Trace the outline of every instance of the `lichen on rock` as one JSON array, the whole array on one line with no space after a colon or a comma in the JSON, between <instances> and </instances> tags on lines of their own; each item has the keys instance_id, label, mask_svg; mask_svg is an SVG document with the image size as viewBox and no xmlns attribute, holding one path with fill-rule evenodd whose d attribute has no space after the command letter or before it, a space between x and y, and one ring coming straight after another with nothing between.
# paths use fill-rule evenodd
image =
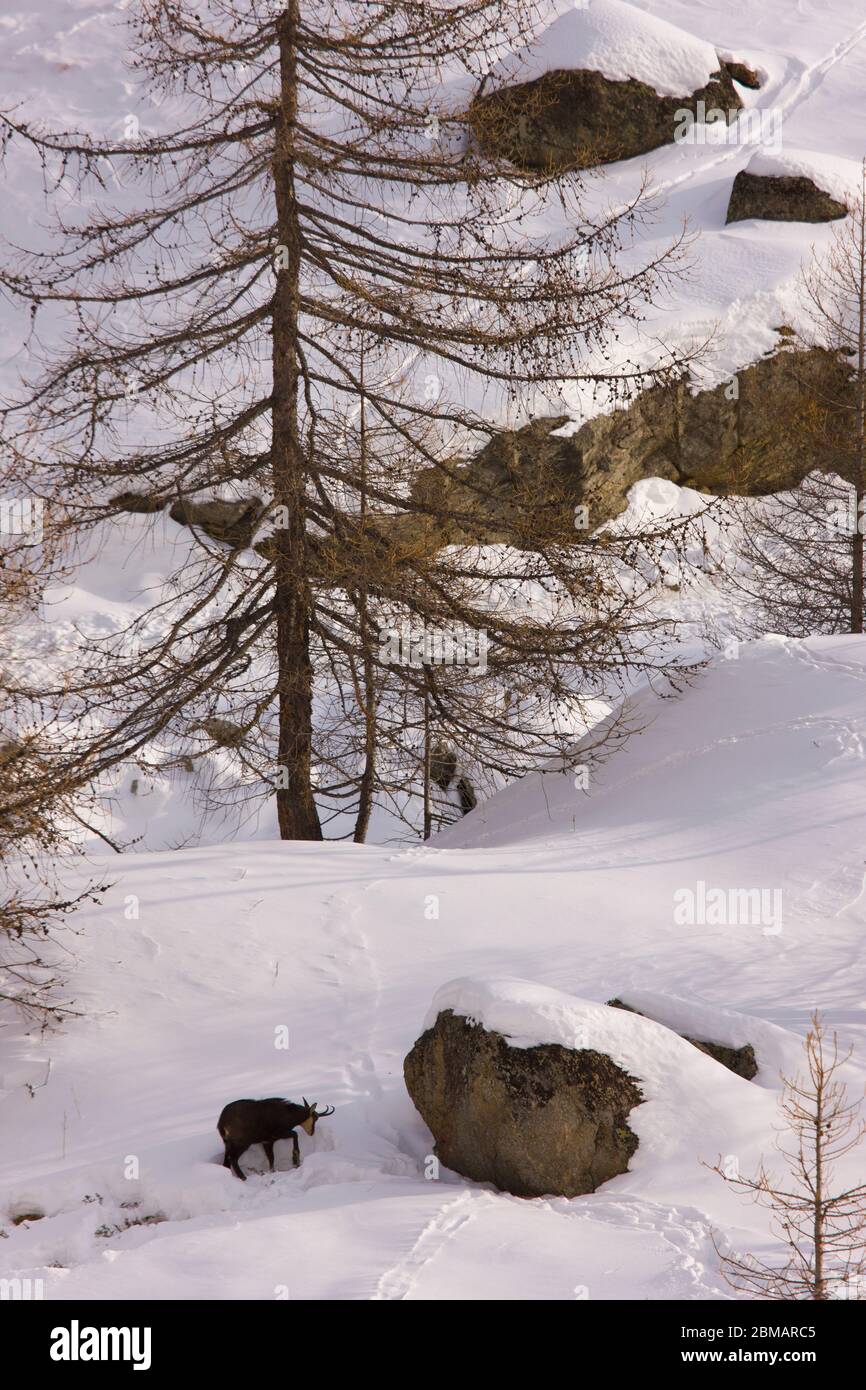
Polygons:
<instances>
[{"instance_id":1,"label":"lichen on rock","mask_svg":"<svg viewBox=\"0 0 866 1390\"><path fill-rule=\"evenodd\" d=\"M605 1054L588 1048L569 1048L556 1043L517 1048L506 1037L446 1008L416 1042L403 1063L407 1089L436 1140L435 1153L444 1164L474 1181L487 1182L520 1197L587 1194L625 1170L639 1143L628 1122L630 1111L644 1099L637 1081Z\"/></svg>"}]
</instances>

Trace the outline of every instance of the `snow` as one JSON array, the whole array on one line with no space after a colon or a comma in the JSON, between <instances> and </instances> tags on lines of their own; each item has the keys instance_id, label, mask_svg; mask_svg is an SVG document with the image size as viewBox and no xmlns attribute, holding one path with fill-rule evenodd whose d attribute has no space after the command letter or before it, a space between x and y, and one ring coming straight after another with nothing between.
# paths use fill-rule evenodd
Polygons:
<instances>
[{"instance_id":1,"label":"snow","mask_svg":"<svg viewBox=\"0 0 866 1390\"><path fill-rule=\"evenodd\" d=\"M758 6L729 6L714 0L591 0L586 8L554 0L541 6L538 33L526 51L503 59L495 79L504 82L596 58L608 77L638 77L675 96L694 92L718 66L717 54L731 54L767 75L760 91L738 90L750 116L764 114L770 144L779 132L783 150L808 151L818 170L862 158L866 102L866 23L859 0L832 0L818 8L771 0ZM760 357L771 342L774 325L798 322L797 275L813 244L820 252L833 233L825 226L750 221L726 227L725 218L733 178L756 154L756 146L734 126L729 144L669 144L641 158L613 164L587 196L590 206L622 205L633 195L645 170L663 206L639 239L630 259L643 261L659 253L685 220L699 235L688 280L650 312L639 344L628 332L613 349L616 360L655 354L661 341L676 346L713 334L705 370L720 380ZM128 114L136 115L145 133L181 118L184 104L174 95L157 102L140 90L120 60L125 50L124 13L112 0L85 0L73 6L35 0L4 17L5 53L0 59L11 105L17 102L41 120L121 135ZM14 141L7 157L7 196L0 210L0 231L18 245L22 223L36 236L46 217L42 178ZM567 390L506 402L471 402L516 424L534 414L571 412L578 423L599 408L590 391ZM9 308L0 331L0 361L6 383L20 367L29 323ZM555 196L542 213L556 233L558 211Z\"/></svg>"},{"instance_id":2,"label":"snow","mask_svg":"<svg viewBox=\"0 0 866 1390\"><path fill-rule=\"evenodd\" d=\"M702 1086L716 1091L718 1063L695 1066L695 1059L710 1060L677 1034L738 1048L750 1042L763 1062L763 1084L775 1089L780 1071L796 1067L799 1057L789 1034L766 1021L656 991L630 988L621 1000L639 1013L612 1009L530 981L508 978L456 979L438 988L424 1022L425 1029L433 1026L439 1013L449 1010L506 1036L510 1046L524 1048L548 1043L570 1048L590 1048L607 1054L628 1072L640 1078L646 1096L663 1095L674 1077L677 1105L689 1113ZM737 1101L743 1097L738 1086L731 1092ZM697 1089L694 1097L685 1096L690 1085Z\"/></svg>"},{"instance_id":3,"label":"snow","mask_svg":"<svg viewBox=\"0 0 866 1390\"><path fill-rule=\"evenodd\" d=\"M777 1088L780 1074L797 1065L801 1058L792 1054L790 1033L765 1020L742 1014L730 1008L715 1008L703 1000L699 1002L670 993L631 987L620 995L621 1002L680 1034L700 1041L720 1043L725 1046L738 1049L750 1043L754 1049L759 1066L752 1084Z\"/></svg>"},{"instance_id":4,"label":"snow","mask_svg":"<svg viewBox=\"0 0 866 1390\"><path fill-rule=\"evenodd\" d=\"M731 1154L750 1173L763 1153L772 1168L780 1070L797 1071L810 1014L817 1006L856 1052L847 1072L852 1097L862 1089L866 1051L863 971L866 638L756 641L705 669L678 700L639 696L635 709L647 726L579 792L560 770L522 780L426 848L250 842L95 860L113 883L102 904L79 914L69 989L84 1016L45 1041L6 1020L0 1115L0 1275L42 1278L48 1298L98 1297L403 1299L727 1298L711 1234L742 1249L773 1251L765 1213L737 1196L703 1164ZM403 1088L402 1060L430 1017L431 998L505 1030L520 1044L590 1038L640 1079L646 1101L631 1113L640 1142L629 1171L586 1198L522 1201L444 1171L425 1179L433 1141ZM260 1151L248 1152L246 1185L222 1168L215 1118L232 1098L275 1093L337 1106L312 1139L301 1133L302 1167L292 1172L289 1144L277 1145L278 1173L266 1176ZM783 930L773 937L755 923L676 922L675 894L701 881L729 890L759 885L783 893ZM675 1030L756 1048L761 1071L753 1083L734 1076L678 1036ZM615 995L653 1015L650 1020L603 1007ZM12 1225L13 1217L35 1209L44 1219Z\"/></svg>"},{"instance_id":5,"label":"snow","mask_svg":"<svg viewBox=\"0 0 866 1390\"><path fill-rule=\"evenodd\" d=\"M633 78L654 88L660 95L687 96L705 85L720 65L715 47L662 19L621 0L579 0L565 13L542 31L530 45L507 58L492 71L495 85L536 79L548 71L578 69L597 71L610 80L623 81Z\"/></svg>"}]
</instances>

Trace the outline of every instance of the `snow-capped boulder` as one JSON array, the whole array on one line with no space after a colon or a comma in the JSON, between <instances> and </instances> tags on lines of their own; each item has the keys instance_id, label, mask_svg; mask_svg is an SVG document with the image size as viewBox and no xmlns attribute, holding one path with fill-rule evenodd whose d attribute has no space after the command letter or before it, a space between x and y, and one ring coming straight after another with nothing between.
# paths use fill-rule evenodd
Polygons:
<instances>
[{"instance_id":1,"label":"snow-capped boulder","mask_svg":"<svg viewBox=\"0 0 866 1390\"><path fill-rule=\"evenodd\" d=\"M589 167L640 155L673 141L684 110L702 122L708 113L723 113L726 119L743 106L730 69L709 44L660 19L619 0L584 0L562 15L526 48L503 59L491 73L488 87L472 104L470 116L482 149L509 159L522 168L546 170ZM736 64L739 75L751 70Z\"/></svg>"},{"instance_id":2,"label":"snow-capped boulder","mask_svg":"<svg viewBox=\"0 0 866 1390\"><path fill-rule=\"evenodd\" d=\"M586 1194L626 1170L639 1142L628 1122L630 1112L643 1098L637 1080L593 1042L589 1027L583 1037L578 1001L572 1000L575 1012L569 1043L549 1042L527 1045L458 1010L478 1008L486 988L460 981L453 1007L440 1007L404 1061L404 1075L411 1098L436 1139L435 1152L444 1164L472 1180L493 1183L497 1188L524 1197ZM530 991L526 1012L531 1015L540 987L511 981L512 989ZM506 981L487 986L488 1004L493 1002ZM551 999L569 999L548 989L540 992Z\"/></svg>"},{"instance_id":3,"label":"snow-capped boulder","mask_svg":"<svg viewBox=\"0 0 866 1390\"><path fill-rule=\"evenodd\" d=\"M719 56L713 45L692 35L682 29L623 0L577 0L569 9L536 35L528 45L506 56L494 67L492 77L498 86L519 78L525 82L536 79L555 69L580 69L596 71L610 81L638 80L663 96L682 96L704 85L718 68Z\"/></svg>"},{"instance_id":4,"label":"snow-capped boulder","mask_svg":"<svg viewBox=\"0 0 866 1390\"><path fill-rule=\"evenodd\" d=\"M726 223L752 218L775 221L824 222L843 218L857 195L860 176L860 166L854 162L804 151L786 149L777 151L761 150L752 157L746 168L738 173L733 184L726 217Z\"/></svg>"},{"instance_id":5,"label":"snow-capped boulder","mask_svg":"<svg viewBox=\"0 0 866 1390\"><path fill-rule=\"evenodd\" d=\"M790 176L764 176L741 170L734 179L726 217L726 223L751 219L816 223L840 219L847 215L847 208L821 189L810 178Z\"/></svg>"},{"instance_id":6,"label":"snow-capped boulder","mask_svg":"<svg viewBox=\"0 0 866 1390\"><path fill-rule=\"evenodd\" d=\"M677 1030L685 1040L724 1066L730 1071L746 1080L751 1080L757 1075L758 1066L754 1048L748 1041L737 1046L711 1038L696 1036ZM610 1007L622 1009L647 1017L651 1016L645 1009L641 1009L618 998L614 998L608 1001ZM657 1018L658 1023L664 1021Z\"/></svg>"}]
</instances>

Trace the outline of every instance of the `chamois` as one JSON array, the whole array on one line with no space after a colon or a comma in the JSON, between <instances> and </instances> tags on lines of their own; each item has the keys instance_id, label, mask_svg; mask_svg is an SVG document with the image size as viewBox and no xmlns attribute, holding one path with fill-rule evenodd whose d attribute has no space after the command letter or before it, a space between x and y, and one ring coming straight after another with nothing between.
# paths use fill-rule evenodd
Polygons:
<instances>
[{"instance_id":1,"label":"chamois","mask_svg":"<svg viewBox=\"0 0 866 1390\"><path fill-rule=\"evenodd\" d=\"M240 1099L225 1106L220 1115L217 1127L225 1146L223 1166L230 1167L237 1178L247 1180L237 1161L249 1147L256 1143L261 1143L269 1162L270 1172L274 1171L274 1144L277 1140L291 1137L293 1141L293 1167L299 1166L300 1161L298 1137L295 1130L299 1124L311 1137L314 1133L316 1121L335 1112L332 1106L318 1113L315 1102L310 1105L304 1097L301 1105L282 1098L275 1097L260 1100Z\"/></svg>"}]
</instances>

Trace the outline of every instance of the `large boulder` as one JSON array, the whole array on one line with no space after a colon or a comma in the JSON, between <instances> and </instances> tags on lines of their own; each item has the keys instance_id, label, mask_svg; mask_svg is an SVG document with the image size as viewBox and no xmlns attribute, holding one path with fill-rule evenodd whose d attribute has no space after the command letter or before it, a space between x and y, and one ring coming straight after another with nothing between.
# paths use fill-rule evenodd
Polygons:
<instances>
[{"instance_id":1,"label":"large boulder","mask_svg":"<svg viewBox=\"0 0 866 1390\"><path fill-rule=\"evenodd\" d=\"M787 175L764 175L741 170L734 179L726 216L727 223L750 219L815 223L830 221L846 217L848 211L846 205L822 189L810 177Z\"/></svg>"},{"instance_id":2,"label":"large boulder","mask_svg":"<svg viewBox=\"0 0 866 1390\"><path fill-rule=\"evenodd\" d=\"M698 121L706 111L720 111L730 120L743 106L727 64L720 62L718 71L700 89L678 96L659 95L650 84L634 79L611 80L598 71L562 70L546 73L541 78L485 93L473 101L468 116L481 150L492 157L506 158L521 169L555 174L571 169L584 169L641 155L674 141L685 109Z\"/></svg>"},{"instance_id":3,"label":"large boulder","mask_svg":"<svg viewBox=\"0 0 866 1390\"><path fill-rule=\"evenodd\" d=\"M765 146L752 155L746 167L737 174L733 184L726 219L728 223L752 218L765 220L816 223L844 218L859 196L862 178L861 163L842 157L786 144L782 147Z\"/></svg>"},{"instance_id":4,"label":"large boulder","mask_svg":"<svg viewBox=\"0 0 866 1390\"><path fill-rule=\"evenodd\" d=\"M724 60L712 45L681 28L621 0L582 0L535 33L525 47L503 56L492 69L469 109L469 117L482 151L509 159L521 168L556 173L640 155L676 139L687 112L698 122L726 120L742 108L734 77L757 81L757 74L747 67Z\"/></svg>"},{"instance_id":5,"label":"large boulder","mask_svg":"<svg viewBox=\"0 0 866 1390\"><path fill-rule=\"evenodd\" d=\"M416 1042L403 1063L407 1090L435 1138L435 1153L446 1166L475 1181L486 1182L520 1197L591 1193L610 1178L626 1171L639 1142L628 1123L630 1111L644 1099L636 1080L602 1051L552 1044L524 1047L512 1046L508 1038L446 1008Z\"/></svg>"}]
</instances>

